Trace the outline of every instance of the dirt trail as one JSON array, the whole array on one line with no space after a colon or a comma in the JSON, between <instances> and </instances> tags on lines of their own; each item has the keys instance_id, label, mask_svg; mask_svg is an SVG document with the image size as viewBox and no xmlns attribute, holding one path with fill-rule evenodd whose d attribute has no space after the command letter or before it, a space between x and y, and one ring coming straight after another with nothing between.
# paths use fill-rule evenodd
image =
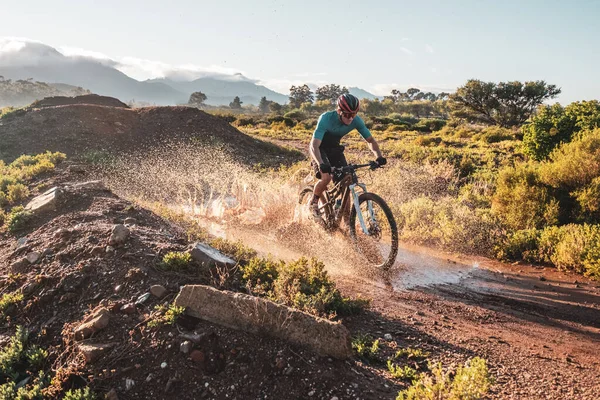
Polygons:
<instances>
[{"instance_id":1,"label":"dirt trail","mask_svg":"<svg viewBox=\"0 0 600 400\"><path fill-rule=\"evenodd\" d=\"M323 256L325 252L315 248L313 254L325 260L340 287L348 295L360 294L373 300L371 310L365 315L344 321L353 332L391 333L400 345L425 347L446 365L455 365L474 356L486 357L496 382L492 389L491 398L540 399L597 399L600 394L600 358L596 355L600 340L600 283L569 273L528 265L512 265L481 257L451 254L417 246L403 246L390 276L385 279L351 266L346 254L335 258ZM278 241L275 234L254 231L238 226L223 226L212 221L208 226L215 233L233 240L241 240L263 253L287 259L309 254L295 250L286 242ZM327 247L340 245L341 237L332 237Z\"/></svg>"}]
</instances>

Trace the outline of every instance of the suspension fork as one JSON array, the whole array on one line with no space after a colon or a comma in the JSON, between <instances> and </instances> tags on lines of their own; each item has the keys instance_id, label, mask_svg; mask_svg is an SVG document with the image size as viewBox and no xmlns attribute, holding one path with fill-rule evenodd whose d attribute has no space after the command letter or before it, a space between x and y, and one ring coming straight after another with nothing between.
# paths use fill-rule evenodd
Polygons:
<instances>
[{"instance_id":1,"label":"suspension fork","mask_svg":"<svg viewBox=\"0 0 600 400\"><path fill-rule=\"evenodd\" d=\"M356 213L362 230L365 235L369 235L369 231L367 227L362 214L360 210L359 195L356 189L357 185L365 194L367 192L366 185L359 183L349 185L349 189L351 193ZM374 212L371 201L367 201L367 205L369 214L370 221L373 225L375 222Z\"/></svg>"}]
</instances>

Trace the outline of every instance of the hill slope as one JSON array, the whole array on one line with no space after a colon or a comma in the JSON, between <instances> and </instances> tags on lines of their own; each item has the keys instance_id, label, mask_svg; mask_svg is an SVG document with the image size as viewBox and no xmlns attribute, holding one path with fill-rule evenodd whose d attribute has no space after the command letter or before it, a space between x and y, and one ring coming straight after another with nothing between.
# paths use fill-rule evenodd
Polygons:
<instances>
[{"instance_id":1,"label":"hill slope","mask_svg":"<svg viewBox=\"0 0 600 400\"><path fill-rule=\"evenodd\" d=\"M115 153L131 152L178 140L187 141L193 140L213 146L222 146L240 160L247 163L261 163L265 165L278 165L284 160L293 161L303 158L299 153L287 151L274 145L254 139L242 133L223 120L195 108L185 107L151 107L136 109L129 109L122 106L114 107L116 99L105 98L104 103L112 106L104 106L96 97L90 96L96 104L81 104L82 99L72 99L75 104L59 105L21 110L5 117L0 122L0 159L10 162L22 154L32 154L47 151L58 151L66 153L70 157L80 157L99 151ZM64 99L53 103L64 104Z\"/></svg>"}]
</instances>

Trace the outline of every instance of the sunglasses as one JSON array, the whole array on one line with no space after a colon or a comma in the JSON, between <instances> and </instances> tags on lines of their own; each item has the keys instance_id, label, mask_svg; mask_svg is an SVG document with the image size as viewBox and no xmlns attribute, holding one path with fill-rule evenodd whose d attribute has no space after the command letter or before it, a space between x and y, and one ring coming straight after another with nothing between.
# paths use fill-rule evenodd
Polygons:
<instances>
[{"instance_id":1,"label":"sunglasses","mask_svg":"<svg viewBox=\"0 0 600 400\"><path fill-rule=\"evenodd\" d=\"M345 112L341 112L341 115L346 118L349 119L350 119L354 118L357 114L356 112L352 113Z\"/></svg>"}]
</instances>

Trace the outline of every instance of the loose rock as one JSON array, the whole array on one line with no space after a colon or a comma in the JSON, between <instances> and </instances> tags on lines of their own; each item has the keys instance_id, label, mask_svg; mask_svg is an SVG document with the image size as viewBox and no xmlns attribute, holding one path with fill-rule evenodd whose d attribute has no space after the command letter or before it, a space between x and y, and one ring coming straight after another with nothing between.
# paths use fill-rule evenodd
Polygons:
<instances>
[{"instance_id":1,"label":"loose rock","mask_svg":"<svg viewBox=\"0 0 600 400\"><path fill-rule=\"evenodd\" d=\"M38 252L32 252L28 254L27 253L26 259L27 257L27 261L31 264L34 264L38 262L40 260L41 256L42 255Z\"/></svg>"},{"instance_id":2,"label":"loose rock","mask_svg":"<svg viewBox=\"0 0 600 400\"><path fill-rule=\"evenodd\" d=\"M109 245L116 246L124 244L127 240L130 234L129 230L124 224L118 224L113 227L111 234L111 236L109 239Z\"/></svg>"},{"instance_id":3,"label":"loose rock","mask_svg":"<svg viewBox=\"0 0 600 400\"><path fill-rule=\"evenodd\" d=\"M161 285L153 285L150 289L150 293L154 296L158 298L162 298L165 294L167 290Z\"/></svg>"}]
</instances>

